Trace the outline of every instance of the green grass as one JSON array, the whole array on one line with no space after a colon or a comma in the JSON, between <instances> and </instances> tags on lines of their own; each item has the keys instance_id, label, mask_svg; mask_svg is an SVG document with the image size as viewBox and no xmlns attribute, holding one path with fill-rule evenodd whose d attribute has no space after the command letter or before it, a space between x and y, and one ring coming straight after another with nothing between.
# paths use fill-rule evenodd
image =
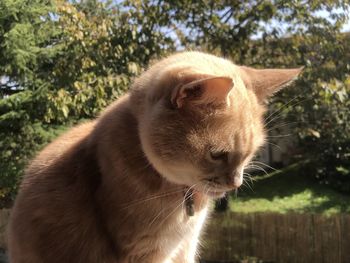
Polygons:
<instances>
[{"instance_id":1,"label":"green grass","mask_svg":"<svg viewBox=\"0 0 350 263\"><path fill-rule=\"evenodd\" d=\"M324 185L321 185L313 179L301 175L300 170L303 166L299 164L294 164L280 171L277 171L264 176L257 176L253 182L248 182L252 189L246 186L241 186L242 190L239 190L237 196L232 196L230 202L230 210L236 212L248 213L257 212L273 212L284 213L291 212L302 213L306 212L315 213L322 213L327 215L344 212L350 213L350 195L345 195L337 192Z\"/></svg>"}]
</instances>

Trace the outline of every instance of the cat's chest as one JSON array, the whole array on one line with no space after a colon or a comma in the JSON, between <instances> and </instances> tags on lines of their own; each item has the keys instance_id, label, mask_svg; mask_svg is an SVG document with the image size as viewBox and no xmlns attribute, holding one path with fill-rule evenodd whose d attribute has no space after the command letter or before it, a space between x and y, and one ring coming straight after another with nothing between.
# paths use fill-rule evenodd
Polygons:
<instances>
[{"instance_id":1,"label":"cat's chest","mask_svg":"<svg viewBox=\"0 0 350 263\"><path fill-rule=\"evenodd\" d=\"M195 212L193 216L189 216L186 212L185 204L181 204L174 207L170 203L168 207L160 207L160 209L150 209L149 213L144 213L143 215L139 215L138 225L133 227L128 236L128 241L124 243L125 247L124 248L128 255L131 259L130 262L136 262L142 259L143 262L161 262L172 254L176 254L179 249L183 249L185 245L193 242L197 242L197 238L207 215L207 206L203 206ZM149 259L144 259L145 255L148 255Z\"/></svg>"}]
</instances>

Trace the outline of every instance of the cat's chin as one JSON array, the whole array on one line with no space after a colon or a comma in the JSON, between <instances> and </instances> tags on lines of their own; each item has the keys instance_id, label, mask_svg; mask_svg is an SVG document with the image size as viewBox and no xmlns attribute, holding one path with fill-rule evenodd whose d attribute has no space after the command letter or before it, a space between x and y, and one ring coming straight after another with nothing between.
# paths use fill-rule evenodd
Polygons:
<instances>
[{"instance_id":1,"label":"cat's chin","mask_svg":"<svg viewBox=\"0 0 350 263\"><path fill-rule=\"evenodd\" d=\"M193 188L195 192L197 192L202 195L212 199L219 199L225 197L226 193L234 189L225 188L223 186L222 188L214 187L205 187L205 185L198 183L193 187Z\"/></svg>"},{"instance_id":2,"label":"cat's chin","mask_svg":"<svg viewBox=\"0 0 350 263\"><path fill-rule=\"evenodd\" d=\"M206 193L202 193L204 194L211 198L215 199L219 199L225 197L226 193L226 192L209 191L208 191L204 192Z\"/></svg>"}]
</instances>

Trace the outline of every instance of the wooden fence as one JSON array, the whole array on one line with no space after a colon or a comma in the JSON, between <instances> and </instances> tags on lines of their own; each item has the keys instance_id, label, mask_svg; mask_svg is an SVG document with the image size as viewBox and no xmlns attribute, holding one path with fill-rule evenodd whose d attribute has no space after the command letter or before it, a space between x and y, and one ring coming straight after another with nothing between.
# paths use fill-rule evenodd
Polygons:
<instances>
[{"instance_id":1,"label":"wooden fence","mask_svg":"<svg viewBox=\"0 0 350 263\"><path fill-rule=\"evenodd\" d=\"M9 209L1 209L0 212L0 248L5 248L6 246L6 228L8 223L10 211Z\"/></svg>"},{"instance_id":2,"label":"wooden fence","mask_svg":"<svg viewBox=\"0 0 350 263\"><path fill-rule=\"evenodd\" d=\"M226 262L230 262L238 258L243 258L249 256L253 256L266 262L274 262L283 263L287 262L296 263L350 263L350 215L346 214L332 216L328 217L316 214L281 214L269 213L247 214L226 213L213 215L204 235L203 245L201 257L209 261Z\"/></svg>"},{"instance_id":3,"label":"wooden fence","mask_svg":"<svg viewBox=\"0 0 350 263\"><path fill-rule=\"evenodd\" d=\"M346 214L338 215L327 217L315 214L288 214L284 215L271 213L245 214L227 213L222 214L213 214L210 219L203 238L203 246L201 256L203 262L237 262L237 259L249 257L256 257L264 262L289 263L350 263L350 215ZM8 220L9 210L0 210L0 247L4 248L6 242L5 235L5 231ZM243 262L262 262L262 261L248 261Z\"/></svg>"}]
</instances>

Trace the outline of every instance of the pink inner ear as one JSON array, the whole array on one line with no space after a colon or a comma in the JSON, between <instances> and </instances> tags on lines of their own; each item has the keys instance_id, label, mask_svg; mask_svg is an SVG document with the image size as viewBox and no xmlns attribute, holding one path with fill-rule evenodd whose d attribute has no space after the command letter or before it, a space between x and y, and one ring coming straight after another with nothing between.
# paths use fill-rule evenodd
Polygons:
<instances>
[{"instance_id":1,"label":"pink inner ear","mask_svg":"<svg viewBox=\"0 0 350 263\"><path fill-rule=\"evenodd\" d=\"M175 89L172 98L172 103L179 108L183 107L185 103L198 104L204 104L215 103L219 104L223 103L227 101L228 95L231 90L233 86L233 82L231 78L227 77L214 77L210 76L196 80L181 86Z\"/></svg>"}]
</instances>

